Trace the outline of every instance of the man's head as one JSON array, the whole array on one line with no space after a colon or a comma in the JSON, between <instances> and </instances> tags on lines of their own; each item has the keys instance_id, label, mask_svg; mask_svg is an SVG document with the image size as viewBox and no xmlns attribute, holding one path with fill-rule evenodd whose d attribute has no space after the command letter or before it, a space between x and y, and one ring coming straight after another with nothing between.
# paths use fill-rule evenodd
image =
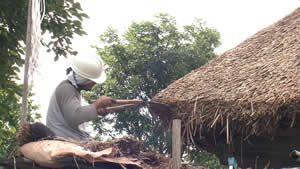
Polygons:
<instances>
[{"instance_id":1,"label":"man's head","mask_svg":"<svg viewBox=\"0 0 300 169\"><path fill-rule=\"evenodd\" d=\"M85 56L75 56L72 58L71 65L72 70L76 73L82 77L90 80L95 82L96 83L101 83L105 81L106 80L106 76L104 70L104 66L99 56L92 55L89 55Z\"/></svg>"},{"instance_id":2,"label":"man's head","mask_svg":"<svg viewBox=\"0 0 300 169\"><path fill-rule=\"evenodd\" d=\"M72 84L81 89L85 90L89 90L97 83L101 83L105 81L106 77L103 66L103 64L99 56L87 55L89 56L74 56L71 61L71 67L73 71L73 73L69 74L68 80L72 82Z\"/></svg>"}]
</instances>

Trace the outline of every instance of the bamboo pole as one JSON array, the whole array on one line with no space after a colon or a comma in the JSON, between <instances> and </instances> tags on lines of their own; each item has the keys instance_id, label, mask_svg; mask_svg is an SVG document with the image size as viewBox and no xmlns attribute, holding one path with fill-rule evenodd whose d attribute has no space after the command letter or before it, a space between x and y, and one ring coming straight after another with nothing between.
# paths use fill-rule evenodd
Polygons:
<instances>
[{"instance_id":1,"label":"bamboo pole","mask_svg":"<svg viewBox=\"0 0 300 169\"><path fill-rule=\"evenodd\" d=\"M21 127L26 121L27 110L28 86L28 75L30 63L30 58L32 54L31 46L32 36L31 37L32 31L32 6L32 0L28 0L28 8L27 19L27 23L26 42L26 53L25 57L24 74L23 90L22 95L22 106L20 119L21 121Z\"/></svg>"},{"instance_id":2,"label":"bamboo pole","mask_svg":"<svg viewBox=\"0 0 300 169\"><path fill-rule=\"evenodd\" d=\"M172 129L172 169L180 169L181 167L181 120L177 119L175 119L173 120Z\"/></svg>"}]
</instances>

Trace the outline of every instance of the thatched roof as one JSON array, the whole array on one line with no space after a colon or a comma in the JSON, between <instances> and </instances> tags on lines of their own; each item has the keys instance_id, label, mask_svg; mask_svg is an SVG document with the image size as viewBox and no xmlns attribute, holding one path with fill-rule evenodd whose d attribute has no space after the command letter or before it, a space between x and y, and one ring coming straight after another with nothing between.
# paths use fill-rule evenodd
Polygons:
<instances>
[{"instance_id":1,"label":"thatched roof","mask_svg":"<svg viewBox=\"0 0 300 169\"><path fill-rule=\"evenodd\" d=\"M201 132L220 127L219 132L227 133L226 124L230 129L227 137L232 135L232 133L242 133L243 137L267 134L273 134L276 129L279 125L279 121L284 118L289 120L291 127L297 112L300 112L300 7L294 11L294 12L275 23L258 32L234 48L227 51L203 66L193 71L171 84L155 96L152 100L162 103L168 104L172 106L172 117L181 118L183 123L183 135L188 136L191 138ZM163 116L164 112L155 112Z\"/></svg>"}]
</instances>

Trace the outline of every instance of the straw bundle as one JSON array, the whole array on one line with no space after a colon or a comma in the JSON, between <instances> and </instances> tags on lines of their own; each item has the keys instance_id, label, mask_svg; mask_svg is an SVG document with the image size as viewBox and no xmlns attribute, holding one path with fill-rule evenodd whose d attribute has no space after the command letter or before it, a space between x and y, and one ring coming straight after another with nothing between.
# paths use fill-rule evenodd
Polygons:
<instances>
[{"instance_id":1,"label":"straw bundle","mask_svg":"<svg viewBox=\"0 0 300 169\"><path fill-rule=\"evenodd\" d=\"M225 135L227 143L232 141L232 137L237 133L246 139L249 136L272 135L282 119L287 119L292 127L295 120L296 114L300 109L300 42L300 7L289 15L260 31L234 48L220 55L205 65L193 71L170 85L155 96L152 100L173 106L173 118L180 118L183 122L183 135L193 141L194 136L200 136L211 131L217 132ZM163 114L163 112L155 112L158 114Z\"/></svg>"}]
</instances>

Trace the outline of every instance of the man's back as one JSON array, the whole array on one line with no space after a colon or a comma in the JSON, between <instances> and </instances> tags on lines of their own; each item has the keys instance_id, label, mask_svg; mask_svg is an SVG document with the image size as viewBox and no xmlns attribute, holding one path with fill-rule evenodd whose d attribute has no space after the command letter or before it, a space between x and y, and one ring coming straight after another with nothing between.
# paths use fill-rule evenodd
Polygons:
<instances>
[{"instance_id":1,"label":"man's back","mask_svg":"<svg viewBox=\"0 0 300 169\"><path fill-rule=\"evenodd\" d=\"M68 137L73 139L82 140L86 140L90 139L89 134L85 132L80 130L78 127L81 123L96 119L97 115L96 108L92 105L85 106L81 106L81 99L80 92L75 88L66 80L57 86L54 93L51 97L47 114L46 125L48 127L54 132L56 136L64 137Z\"/></svg>"}]
</instances>

